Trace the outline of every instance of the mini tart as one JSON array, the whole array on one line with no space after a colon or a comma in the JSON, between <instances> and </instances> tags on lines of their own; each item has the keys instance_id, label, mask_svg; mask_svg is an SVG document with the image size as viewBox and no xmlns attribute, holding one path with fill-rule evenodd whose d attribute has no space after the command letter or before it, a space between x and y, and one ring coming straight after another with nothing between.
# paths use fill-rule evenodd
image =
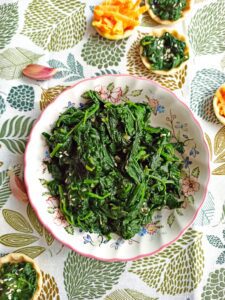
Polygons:
<instances>
[{"instance_id":1,"label":"mini tart","mask_svg":"<svg viewBox=\"0 0 225 300\"><path fill-rule=\"evenodd\" d=\"M146 57L142 55L143 51L143 47L141 45L140 48L140 53L141 59L144 65L153 73L160 75L169 75L173 74L177 72L185 66L188 60L185 61L181 63L178 67L170 69L171 70L155 70L151 68L151 64ZM169 33L179 40L185 42L186 44L186 46L184 52L185 55L189 55L190 50L188 41L184 35L182 35L175 30L162 29L158 29L160 30L153 31L149 33L150 36L159 37L161 37L164 33L168 32Z\"/></svg>"},{"instance_id":2,"label":"mini tart","mask_svg":"<svg viewBox=\"0 0 225 300\"><path fill-rule=\"evenodd\" d=\"M223 117L223 115L221 115L220 110L220 105L223 106L224 106L224 112L225 110L225 84L219 87L219 88L216 92L213 99L213 106L215 114L218 120L224 125L225 125L225 113Z\"/></svg>"},{"instance_id":3,"label":"mini tart","mask_svg":"<svg viewBox=\"0 0 225 300\"><path fill-rule=\"evenodd\" d=\"M41 271L39 267L35 262L34 260L27 256L23 254L19 253L12 253L0 258L0 269L2 265L6 263L14 263L27 262L31 263L38 276L37 286L36 291L35 291L31 300L37 300L41 292L42 286L42 276Z\"/></svg>"},{"instance_id":4,"label":"mini tart","mask_svg":"<svg viewBox=\"0 0 225 300\"><path fill-rule=\"evenodd\" d=\"M145 0L145 2L148 7L148 12L151 18L156 22L160 24L166 25L170 25L175 24L179 22L184 19L186 14L187 14L191 11L192 5L193 0L187 0L187 4L185 8L185 9L182 10L182 15L179 19L174 21L172 20L163 20L154 13L149 4L149 1L147 0Z\"/></svg>"},{"instance_id":5,"label":"mini tart","mask_svg":"<svg viewBox=\"0 0 225 300\"><path fill-rule=\"evenodd\" d=\"M96 30L98 34L107 39L112 40L118 40L128 38L130 36L131 36L132 33L134 29L125 31L123 35L111 35L107 33L101 31L97 28L95 26L95 30Z\"/></svg>"}]
</instances>

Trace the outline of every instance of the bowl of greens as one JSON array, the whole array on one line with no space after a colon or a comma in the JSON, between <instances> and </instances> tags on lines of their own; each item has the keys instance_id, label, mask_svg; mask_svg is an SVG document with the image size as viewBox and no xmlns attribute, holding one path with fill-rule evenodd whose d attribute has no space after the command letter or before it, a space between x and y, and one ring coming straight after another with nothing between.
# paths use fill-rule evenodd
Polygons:
<instances>
[{"instance_id":1,"label":"bowl of greens","mask_svg":"<svg viewBox=\"0 0 225 300\"><path fill-rule=\"evenodd\" d=\"M193 222L205 198L209 177L209 154L200 125L186 105L171 92L152 81L127 75L109 75L82 81L66 90L44 110L32 130L25 152L25 183L31 204L40 220L59 241L81 254L90 257L107 261L122 261L131 260L156 253L179 238Z\"/></svg>"}]
</instances>

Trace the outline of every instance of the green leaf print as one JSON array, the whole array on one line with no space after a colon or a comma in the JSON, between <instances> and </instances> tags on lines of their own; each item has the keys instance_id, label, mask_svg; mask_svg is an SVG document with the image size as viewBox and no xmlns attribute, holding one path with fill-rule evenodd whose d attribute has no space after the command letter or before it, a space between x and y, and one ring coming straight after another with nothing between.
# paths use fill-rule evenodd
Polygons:
<instances>
[{"instance_id":1,"label":"green leaf print","mask_svg":"<svg viewBox=\"0 0 225 300\"><path fill-rule=\"evenodd\" d=\"M3 209L2 214L6 222L13 228L17 231L24 233L32 233L33 231L33 230L28 222L24 217L23 215L15 211L7 209Z\"/></svg>"},{"instance_id":2,"label":"green leaf print","mask_svg":"<svg viewBox=\"0 0 225 300\"><path fill-rule=\"evenodd\" d=\"M25 14L25 22L22 34L27 36L36 44L44 49L51 51L59 51L71 48L81 41L84 35L86 28L85 8L85 4L77 0L64 1L62 0L34 0L29 4Z\"/></svg>"},{"instance_id":3,"label":"green leaf print","mask_svg":"<svg viewBox=\"0 0 225 300\"><path fill-rule=\"evenodd\" d=\"M131 92L131 96L135 97L140 96L143 90L142 89L140 90L134 90Z\"/></svg>"},{"instance_id":4,"label":"green leaf print","mask_svg":"<svg viewBox=\"0 0 225 300\"><path fill-rule=\"evenodd\" d=\"M46 228L44 228L42 224L39 221L33 209L29 203L27 206L27 214L31 224L32 224L33 227L41 237L44 233L44 237L47 244L49 247L54 241L54 237L48 232Z\"/></svg>"},{"instance_id":5,"label":"green leaf print","mask_svg":"<svg viewBox=\"0 0 225 300\"><path fill-rule=\"evenodd\" d=\"M18 249L12 252L15 253L22 253L32 258L35 258L43 253L46 249L44 247L38 246L29 246L31 247L26 247Z\"/></svg>"},{"instance_id":6,"label":"green leaf print","mask_svg":"<svg viewBox=\"0 0 225 300\"><path fill-rule=\"evenodd\" d=\"M201 300L209 300L213 299L220 300L224 300L225 298L225 268L220 268L222 269L218 269L210 273L209 274L206 285L203 287L203 291L201 295Z\"/></svg>"},{"instance_id":7,"label":"green leaf print","mask_svg":"<svg viewBox=\"0 0 225 300\"><path fill-rule=\"evenodd\" d=\"M39 221L35 213L30 204L28 204L27 207L27 215L31 224L32 224L33 228L37 231L39 235L43 236L43 227L41 223Z\"/></svg>"},{"instance_id":8,"label":"green leaf print","mask_svg":"<svg viewBox=\"0 0 225 300\"><path fill-rule=\"evenodd\" d=\"M114 285L118 283L120 275L122 274L125 268L126 263L109 263L103 262L93 259L88 258L81 256L74 252L70 252L64 264L64 272L63 272L65 288L69 300L76 299L76 300L91 299L95 299L100 297L106 293L106 291L111 289Z\"/></svg>"},{"instance_id":9,"label":"green leaf print","mask_svg":"<svg viewBox=\"0 0 225 300\"><path fill-rule=\"evenodd\" d=\"M47 245L49 246L54 242L54 238L50 232L48 232L45 228L44 230L44 234Z\"/></svg>"},{"instance_id":10,"label":"green leaf print","mask_svg":"<svg viewBox=\"0 0 225 300\"><path fill-rule=\"evenodd\" d=\"M216 91L219 87L221 85L225 82L225 74L218 70L214 69L203 69L198 71L195 76L191 83L191 91L190 108L200 117L207 121L215 123L219 122L215 116L212 103L213 97Z\"/></svg>"},{"instance_id":11,"label":"green leaf print","mask_svg":"<svg viewBox=\"0 0 225 300\"><path fill-rule=\"evenodd\" d=\"M111 74L118 74L119 72L113 69L107 69L103 70L99 70L99 71L95 73L95 76L99 76Z\"/></svg>"},{"instance_id":12,"label":"green leaf print","mask_svg":"<svg viewBox=\"0 0 225 300\"><path fill-rule=\"evenodd\" d=\"M9 185L9 176L8 171L10 170L6 169L8 170L2 170L4 171L0 172L0 209L5 204L11 193ZM18 165L13 167L13 171L14 171L16 175L19 175L20 171L20 166Z\"/></svg>"},{"instance_id":13,"label":"green leaf print","mask_svg":"<svg viewBox=\"0 0 225 300\"><path fill-rule=\"evenodd\" d=\"M24 111L24 112L32 110L34 107L34 102L35 96L34 89L32 86L24 85L18 85L20 86L15 86L11 88L9 93L7 97L7 100L11 107L12 107L19 110L20 111Z\"/></svg>"},{"instance_id":14,"label":"green leaf print","mask_svg":"<svg viewBox=\"0 0 225 300\"><path fill-rule=\"evenodd\" d=\"M208 242L213 246L217 248L223 249L225 248L225 244L223 244L223 243L219 237L212 235L207 235ZM222 264L225 263L225 251L222 251L217 259L216 263L218 264ZM225 241L225 230L223 230L223 238Z\"/></svg>"},{"instance_id":15,"label":"green leaf print","mask_svg":"<svg viewBox=\"0 0 225 300\"><path fill-rule=\"evenodd\" d=\"M175 220L174 210L168 217L167 219L167 223L171 228Z\"/></svg>"},{"instance_id":16,"label":"green leaf print","mask_svg":"<svg viewBox=\"0 0 225 300\"><path fill-rule=\"evenodd\" d=\"M12 37L15 33L18 26L18 4L16 3L10 3L6 4L0 5L0 25L1 23L0 30L0 49L2 49L10 42Z\"/></svg>"},{"instance_id":17,"label":"green leaf print","mask_svg":"<svg viewBox=\"0 0 225 300\"><path fill-rule=\"evenodd\" d=\"M214 2L207 5L202 8L197 10L196 14L192 18L188 30L188 34L189 38L192 48L196 54L200 55L221 53L225 51L225 41L224 37L225 33L225 21L223 12L225 11L225 4L224 0L218 0Z\"/></svg>"},{"instance_id":18,"label":"green leaf print","mask_svg":"<svg viewBox=\"0 0 225 300\"><path fill-rule=\"evenodd\" d=\"M198 178L200 173L200 171L199 167L197 167L193 169L191 175L194 177Z\"/></svg>"},{"instance_id":19,"label":"green leaf print","mask_svg":"<svg viewBox=\"0 0 225 300\"><path fill-rule=\"evenodd\" d=\"M9 181L9 179L8 170L3 170L5 171L0 172L0 208L4 205L8 198L10 194Z\"/></svg>"},{"instance_id":20,"label":"green leaf print","mask_svg":"<svg viewBox=\"0 0 225 300\"><path fill-rule=\"evenodd\" d=\"M225 251L223 251L219 256L217 259L216 263L218 264L222 264L225 263Z\"/></svg>"},{"instance_id":21,"label":"green leaf print","mask_svg":"<svg viewBox=\"0 0 225 300\"><path fill-rule=\"evenodd\" d=\"M112 293L105 298L104 300L156 300L159 298L153 298L143 294L144 293L139 292L135 290L127 289L123 289L125 290L117 290Z\"/></svg>"},{"instance_id":22,"label":"green leaf print","mask_svg":"<svg viewBox=\"0 0 225 300\"><path fill-rule=\"evenodd\" d=\"M0 116L3 114L6 109L6 106L3 98L0 94Z\"/></svg>"},{"instance_id":23,"label":"green leaf print","mask_svg":"<svg viewBox=\"0 0 225 300\"><path fill-rule=\"evenodd\" d=\"M9 234L5 234L1 236L0 237L0 244L5 245L3 246L14 247L21 247L29 245L37 241L39 239L36 237L31 235L18 233L11 233Z\"/></svg>"},{"instance_id":24,"label":"green leaf print","mask_svg":"<svg viewBox=\"0 0 225 300\"><path fill-rule=\"evenodd\" d=\"M42 272L42 276L43 282L41 293L39 297L38 296L38 300L60 300L59 291L59 287L58 289L57 283L54 277L47 273Z\"/></svg>"},{"instance_id":25,"label":"green leaf print","mask_svg":"<svg viewBox=\"0 0 225 300\"><path fill-rule=\"evenodd\" d=\"M35 53L25 49L17 47L18 48L12 48L8 49L1 53L0 54L0 78L7 79L7 80L16 79L22 77L22 70L29 64L33 63L39 59L42 55L38 54Z\"/></svg>"},{"instance_id":26,"label":"green leaf print","mask_svg":"<svg viewBox=\"0 0 225 300\"><path fill-rule=\"evenodd\" d=\"M223 127L219 129L215 136L214 141L214 151L215 155L217 155L221 153L224 149L225 145L225 126L223 126Z\"/></svg>"},{"instance_id":27,"label":"green leaf print","mask_svg":"<svg viewBox=\"0 0 225 300\"><path fill-rule=\"evenodd\" d=\"M15 116L11 119L7 119L1 126L0 133L0 144L4 144L11 153L17 154L15 153L21 154L23 153L25 149L26 139L29 134L31 128L34 120L33 121L30 117L20 116Z\"/></svg>"},{"instance_id":28,"label":"green leaf print","mask_svg":"<svg viewBox=\"0 0 225 300\"><path fill-rule=\"evenodd\" d=\"M212 221L214 217L215 211L215 205L213 195L210 193L212 192L208 192L207 196L201 209L198 214L197 218L195 220L194 225L197 226L202 226L209 225Z\"/></svg>"},{"instance_id":29,"label":"green leaf print","mask_svg":"<svg viewBox=\"0 0 225 300\"><path fill-rule=\"evenodd\" d=\"M224 248L224 246L222 242L219 237L212 235L207 235L208 242L213 246L219 248Z\"/></svg>"},{"instance_id":30,"label":"green leaf print","mask_svg":"<svg viewBox=\"0 0 225 300\"><path fill-rule=\"evenodd\" d=\"M89 65L97 67L100 69L103 68L107 68L113 66L118 66L125 54L126 43L127 41L128 40L124 39L116 41L111 41L104 38L97 34L89 36L89 37L87 41L84 45L82 49L81 55L85 62Z\"/></svg>"},{"instance_id":31,"label":"green leaf print","mask_svg":"<svg viewBox=\"0 0 225 300\"><path fill-rule=\"evenodd\" d=\"M55 79L60 79L65 77L64 82L68 82L76 80L80 80L80 79L84 78L83 70L83 66L77 61L75 59L73 54L69 53L68 57L67 58L67 65L65 65L61 62L57 60L53 59L49 60L48 63L50 67L59 69L58 70L58 71L54 76Z\"/></svg>"},{"instance_id":32,"label":"green leaf print","mask_svg":"<svg viewBox=\"0 0 225 300\"><path fill-rule=\"evenodd\" d=\"M129 271L137 275L149 286L156 289L156 291L165 294L173 295L185 293L193 291L198 285L201 280L203 275L204 259L202 244L202 233L191 229L189 229L179 240L168 247L164 250L153 256L147 257L137 261L134 261Z\"/></svg>"}]
</instances>

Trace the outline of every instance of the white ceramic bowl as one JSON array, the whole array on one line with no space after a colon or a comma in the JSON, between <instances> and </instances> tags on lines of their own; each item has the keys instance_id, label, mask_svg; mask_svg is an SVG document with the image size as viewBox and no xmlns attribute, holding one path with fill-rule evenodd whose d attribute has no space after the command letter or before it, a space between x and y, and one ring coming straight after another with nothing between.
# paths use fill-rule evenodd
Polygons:
<instances>
[{"instance_id":1,"label":"white ceramic bowl","mask_svg":"<svg viewBox=\"0 0 225 300\"><path fill-rule=\"evenodd\" d=\"M201 127L188 107L171 92L153 81L126 75L108 75L81 81L61 93L54 102L45 109L33 127L25 152L25 182L30 202L41 222L53 235L57 239L67 246L81 254L89 257L107 261L125 261L137 259L145 256L154 254L166 247L178 239L193 222L204 200L210 175L209 164L209 155ZM170 128L176 140L185 141L185 152L182 158L184 162L183 170L182 187L184 195L184 204L181 209L173 210L165 209L155 214L152 221L130 240L124 240L115 234L110 242L103 236L88 233L72 227L66 222L58 207L58 200L46 195L47 189L41 184L41 179L51 179L43 161L49 158L48 150L41 132L49 132L61 113L70 105L79 106L83 101L81 96L86 90L94 89L100 92L102 96L116 103L123 101L127 97L131 100L137 102L147 101L152 108L152 125Z\"/></svg>"}]
</instances>

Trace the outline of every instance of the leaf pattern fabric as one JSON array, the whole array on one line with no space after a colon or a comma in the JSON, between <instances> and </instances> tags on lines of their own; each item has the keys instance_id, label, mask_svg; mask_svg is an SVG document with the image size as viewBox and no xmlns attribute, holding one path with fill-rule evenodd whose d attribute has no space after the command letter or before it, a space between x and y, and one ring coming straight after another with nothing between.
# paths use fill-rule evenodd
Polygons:
<instances>
[{"instance_id":1,"label":"leaf pattern fabric","mask_svg":"<svg viewBox=\"0 0 225 300\"><path fill-rule=\"evenodd\" d=\"M225 81L225 74L218 70L214 69L203 69L198 71L195 76L191 83L191 91L190 108L199 116L207 121L215 123L219 123L215 116L213 109L212 100L213 102L213 97L216 91Z\"/></svg>"},{"instance_id":2,"label":"leaf pattern fabric","mask_svg":"<svg viewBox=\"0 0 225 300\"><path fill-rule=\"evenodd\" d=\"M56 68L59 70L58 71L54 76L54 78L59 79L66 77L64 81L67 82L78 80L84 78L83 67L75 58L73 54L71 53L68 54L66 65L61 62L57 60L49 60L48 63L52 68Z\"/></svg>"},{"instance_id":3,"label":"leaf pattern fabric","mask_svg":"<svg viewBox=\"0 0 225 300\"><path fill-rule=\"evenodd\" d=\"M3 114L6 109L6 105L5 104L4 99L0 94L0 115Z\"/></svg>"},{"instance_id":4,"label":"leaf pattern fabric","mask_svg":"<svg viewBox=\"0 0 225 300\"><path fill-rule=\"evenodd\" d=\"M225 269L223 268L219 269L218 269L213 272L210 273L206 284L203 288L203 291L201 295L201 300L215 299L219 300L223 300L225 297L225 289L224 285L225 277Z\"/></svg>"},{"instance_id":5,"label":"leaf pattern fabric","mask_svg":"<svg viewBox=\"0 0 225 300\"><path fill-rule=\"evenodd\" d=\"M225 20L222 12L224 11L225 7L225 2L222 0L218 0L211 3L198 10L194 16L191 20L188 31L189 39L193 49L195 53L200 55L209 54L213 54L220 53L225 51L225 42L224 38L225 30Z\"/></svg>"},{"instance_id":6,"label":"leaf pattern fabric","mask_svg":"<svg viewBox=\"0 0 225 300\"><path fill-rule=\"evenodd\" d=\"M43 287L40 295L38 299L41 300L60 300L59 291L59 289L57 285L56 281L54 277L47 273L42 272L43 283Z\"/></svg>"},{"instance_id":7,"label":"leaf pattern fabric","mask_svg":"<svg viewBox=\"0 0 225 300\"><path fill-rule=\"evenodd\" d=\"M29 64L36 62L42 55L33 52L19 47L15 47L17 48L10 48L1 53L0 54L0 78L6 79L8 80L12 79L16 79L22 77L22 70Z\"/></svg>"},{"instance_id":8,"label":"leaf pattern fabric","mask_svg":"<svg viewBox=\"0 0 225 300\"><path fill-rule=\"evenodd\" d=\"M36 44L44 49L51 51L58 51L71 48L78 43L82 39L86 29L86 20L84 11L85 7L85 4L77 0L64 1L62 0L33 0L29 5L25 14L25 24L22 33L27 36Z\"/></svg>"},{"instance_id":9,"label":"leaf pattern fabric","mask_svg":"<svg viewBox=\"0 0 225 300\"><path fill-rule=\"evenodd\" d=\"M10 43L11 40L17 29L19 16L18 15L18 3L16 2L14 3L7 3L0 5L0 18L1 22L0 31L0 49L3 49L6 45Z\"/></svg>"},{"instance_id":10,"label":"leaf pattern fabric","mask_svg":"<svg viewBox=\"0 0 225 300\"><path fill-rule=\"evenodd\" d=\"M20 154L24 153L26 140L30 131L31 128L34 120L33 121L30 117L20 116L15 116L11 119L7 119L2 125L0 131L0 145L4 145L10 152L16 154Z\"/></svg>"},{"instance_id":11,"label":"leaf pattern fabric","mask_svg":"<svg viewBox=\"0 0 225 300\"><path fill-rule=\"evenodd\" d=\"M157 298L153 298L143 294L135 290L127 289L123 289L125 290L117 290L112 293L105 298L105 300L157 300Z\"/></svg>"},{"instance_id":12,"label":"leaf pattern fabric","mask_svg":"<svg viewBox=\"0 0 225 300\"><path fill-rule=\"evenodd\" d=\"M35 95L34 90L32 86L24 85L20 85L18 86L12 87L6 99L10 105L12 107L19 110L20 111L29 111L33 109L34 107L34 103Z\"/></svg>"},{"instance_id":13,"label":"leaf pattern fabric","mask_svg":"<svg viewBox=\"0 0 225 300\"><path fill-rule=\"evenodd\" d=\"M225 4L224 0L193 0L192 11L186 19L178 25L179 31L188 37L192 51L188 65L175 74L161 76L151 73L143 64L140 58L139 47L140 39L151 31L161 27L150 18L148 12L144 13L141 19L141 24L127 40L109 41L99 36L91 25L95 5L101 2L96 0L29 0L25 1L3 0L0 4L0 256L12 252L25 254L35 259L42 271L43 279L43 287L39 300L97 300L200 300L225 300L224 268L225 264L225 189L224 185L225 167L225 126L220 125L215 117L212 104L213 95L219 86L225 82L225 19L224 15ZM23 157L27 140L34 122L45 108L51 103L67 88L85 79L109 74L128 74L151 79L175 92L182 101L189 106L201 124L210 153L211 179L206 198L191 228L173 244L154 255L131 262L107 263L80 256L56 240L41 223L29 202L22 202L21 198L28 199L23 180ZM56 73L49 81L38 81L25 78L22 73L23 68L34 63L58 69ZM148 236L150 243L160 239L161 235L166 234L165 228L160 227L160 218L139 233ZM172 230L178 225L174 220L177 213L184 216L185 210L181 209L169 213L167 220ZM198 155L201 164L204 159L194 146L191 152L184 154L191 160L191 156ZM153 113L161 106L154 97L148 101L153 105ZM198 177L199 169L193 167L189 172L193 179ZM11 174L20 181L15 194ZM175 130L185 129L185 124L174 123ZM142 95L142 91L134 87L132 95ZM75 231L71 225L64 228L71 234ZM73 99L68 99L68 107L73 106ZM119 239L113 246L120 250ZM184 139L189 139L188 132L184 131ZM132 239L128 242L142 246ZM92 247L87 236L86 245ZM22 198L17 196L19 190L23 194ZM195 201L191 195L187 201ZM113 84L108 89L113 90Z\"/></svg>"},{"instance_id":14,"label":"leaf pattern fabric","mask_svg":"<svg viewBox=\"0 0 225 300\"><path fill-rule=\"evenodd\" d=\"M100 69L102 68L106 68L114 66L118 66L124 56L125 52L126 43L127 41L126 39L115 41L109 41L105 39L97 34L90 36L87 41L84 45L82 49L81 55L84 60L88 65L95 66Z\"/></svg>"},{"instance_id":15,"label":"leaf pattern fabric","mask_svg":"<svg viewBox=\"0 0 225 300\"><path fill-rule=\"evenodd\" d=\"M161 252L153 256L142 259L133 263L129 271L132 273L136 274L147 284L163 294L167 294L172 295L181 294L193 291L197 287L203 276L204 256L202 245L202 233L189 229L183 236L182 238Z\"/></svg>"},{"instance_id":16,"label":"leaf pattern fabric","mask_svg":"<svg viewBox=\"0 0 225 300\"><path fill-rule=\"evenodd\" d=\"M72 300L73 299L81 300L84 299L94 299L103 295L104 295L107 290L111 289L114 285L118 283L120 276L124 270L126 263L107 263L84 257L79 255L74 252L70 252L65 262L64 267L64 281L65 287L67 294L68 299Z\"/></svg>"}]
</instances>

